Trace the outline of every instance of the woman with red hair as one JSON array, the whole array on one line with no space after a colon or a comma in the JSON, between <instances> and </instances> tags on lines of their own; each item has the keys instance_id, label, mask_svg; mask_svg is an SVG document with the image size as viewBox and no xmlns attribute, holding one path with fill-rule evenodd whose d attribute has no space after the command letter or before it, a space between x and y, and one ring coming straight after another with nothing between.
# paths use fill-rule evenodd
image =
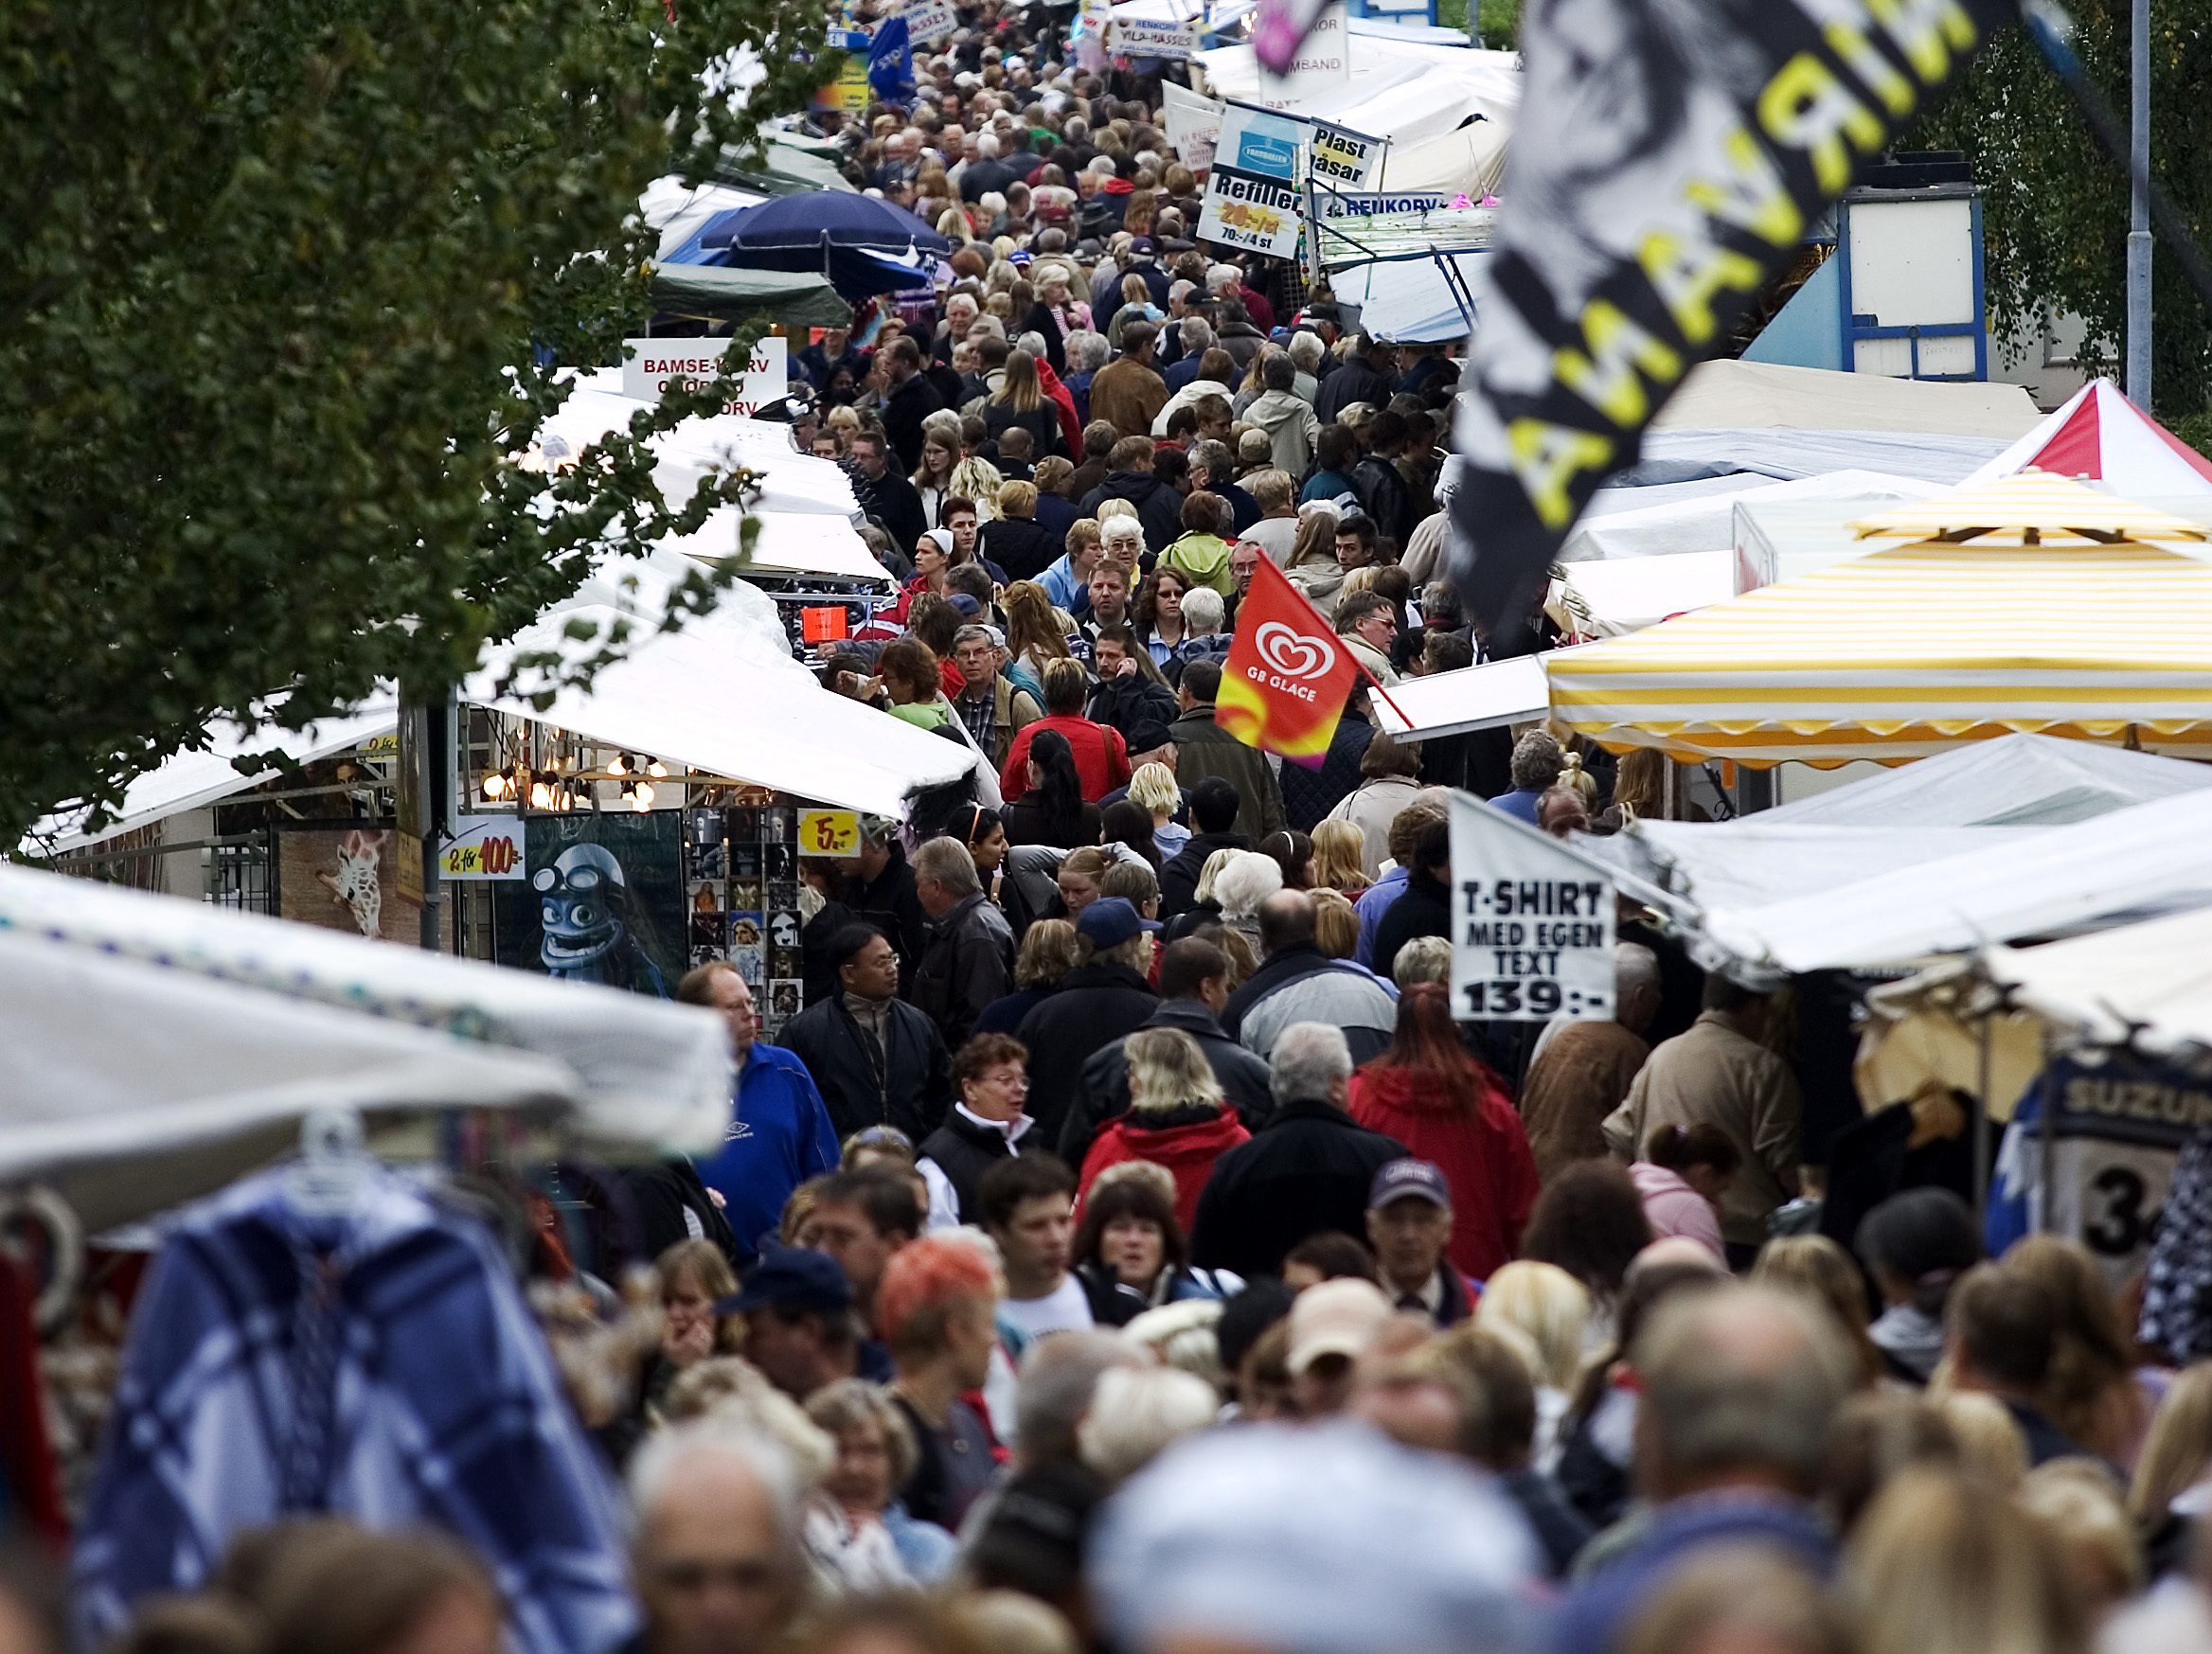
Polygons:
<instances>
[{"instance_id":1,"label":"woman with red hair","mask_svg":"<svg viewBox=\"0 0 2212 1654\"><path fill-rule=\"evenodd\" d=\"M1478 1282L1513 1259L1540 1187L1524 1127L1496 1073L1466 1052L1452 1018L1446 987L1432 983L1411 986L1400 996L1392 1045L1352 1076L1350 1114L1360 1125L1398 1139L1414 1158L1432 1162L1443 1171L1453 1196L1452 1233L1446 1254L1458 1272Z\"/></svg>"},{"instance_id":2,"label":"woman with red hair","mask_svg":"<svg viewBox=\"0 0 2212 1654\"><path fill-rule=\"evenodd\" d=\"M899 1493L910 1516L956 1532L969 1507L996 1476L995 1443L985 1422L963 1397L983 1388L997 1342L995 1320L998 1288L995 1272L977 1246L965 1240L925 1237L900 1250L886 1264L876 1296L878 1332L890 1351L895 1373L890 1393L920 1449L915 1468Z\"/></svg>"}]
</instances>

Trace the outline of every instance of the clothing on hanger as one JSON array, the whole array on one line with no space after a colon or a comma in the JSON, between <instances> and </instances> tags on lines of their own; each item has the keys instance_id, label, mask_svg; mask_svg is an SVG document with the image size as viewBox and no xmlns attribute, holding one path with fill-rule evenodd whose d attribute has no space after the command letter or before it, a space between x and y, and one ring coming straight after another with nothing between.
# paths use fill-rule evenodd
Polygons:
<instances>
[{"instance_id":1,"label":"clothing on hanger","mask_svg":"<svg viewBox=\"0 0 2212 1654\"><path fill-rule=\"evenodd\" d=\"M69 1526L61 1492L58 1464L48 1431L45 1392L39 1363L40 1342L33 1315L36 1291L28 1268L4 1249L0 1249L0 1500L7 1513L57 1550L68 1545Z\"/></svg>"},{"instance_id":2,"label":"clothing on hanger","mask_svg":"<svg viewBox=\"0 0 2212 1654\"><path fill-rule=\"evenodd\" d=\"M100 1645L123 1629L139 1596L202 1587L239 1530L291 1515L341 1514L376 1528L434 1525L468 1543L491 1570L518 1645L533 1654L605 1654L635 1631L615 1496L562 1389L545 1343L496 1247L476 1222L440 1210L399 1177L365 1158L342 1209L302 1195L309 1186L283 1169L250 1179L187 1215L161 1249L137 1305L75 1558L75 1598L83 1645Z\"/></svg>"}]
</instances>

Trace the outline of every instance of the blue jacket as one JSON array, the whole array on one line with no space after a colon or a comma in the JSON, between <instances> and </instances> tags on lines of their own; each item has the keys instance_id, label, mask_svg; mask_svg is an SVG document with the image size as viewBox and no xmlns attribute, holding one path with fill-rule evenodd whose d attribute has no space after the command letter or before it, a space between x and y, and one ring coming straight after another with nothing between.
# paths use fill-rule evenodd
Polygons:
<instances>
[{"instance_id":1,"label":"blue jacket","mask_svg":"<svg viewBox=\"0 0 2212 1654\"><path fill-rule=\"evenodd\" d=\"M1539 826L1537 808L1541 795L1541 791L1526 789L1516 789L1488 800L1492 807L1531 826Z\"/></svg>"},{"instance_id":2,"label":"blue jacket","mask_svg":"<svg viewBox=\"0 0 2212 1654\"><path fill-rule=\"evenodd\" d=\"M1383 916L1398 896L1403 893L1408 878L1407 870L1400 866L1386 870L1356 902L1355 909L1361 924L1360 935L1355 956L1358 963L1372 969L1376 941Z\"/></svg>"},{"instance_id":3,"label":"blue jacket","mask_svg":"<svg viewBox=\"0 0 2212 1654\"><path fill-rule=\"evenodd\" d=\"M757 1041L738 1077L731 1123L721 1150L697 1165L702 1182L723 1197L727 1219L743 1256L750 1261L761 1236L777 1228L786 1200L798 1183L838 1168L839 1147L826 1106L804 1063L790 1051Z\"/></svg>"},{"instance_id":4,"label":"blue jacket","mask_svg":"<svg viewBox=\"0 0 2212 1654\"><path fill-rule=\"evenodd\" d=\"M1554 1654L1580 1654L1610 1648L1653 1592L1663 1584L1693 1551L1712 1545L1754 1543L1778 1549L1823 1579L1834 1566L1836 1541L1809 1507L1777 1495L1724 1491L1682 1500L1660 1508L1644 1538L1610 1566L1571 1592L1555 1618L1549 1645Z\"/></svg>"}]
</instances>

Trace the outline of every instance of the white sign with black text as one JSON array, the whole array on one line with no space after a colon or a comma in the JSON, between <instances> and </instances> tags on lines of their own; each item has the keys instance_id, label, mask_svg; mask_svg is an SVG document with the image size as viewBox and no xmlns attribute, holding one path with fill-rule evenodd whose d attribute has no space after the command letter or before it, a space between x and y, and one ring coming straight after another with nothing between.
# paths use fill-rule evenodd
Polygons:
<instances>
[{"instance_id":1,"label":"white sign with black text","mask_svg":"<svg viewBox=\"0 0 2212 1654\"><path fill-rule=\"evenodd\" d=\"M1472 795L1457 791L1451 799L1453 1006L1461 1021L1546 1021L1561 1013L1578 1020L1609 1019L1614 1012L1614 885L1597 863L1575 854L1551 838Z\"/></svg>"},{"instance_id":2,"label":"white sign with black text","mask_svg":"<svg viewBox=\"0 0 2212 1654\"><path fill-rule=\"evenodd\" d=\"M915 48L935 44L955 33L960 24L952 0L921 0L920 4L909 7L893 14L904 20L907 27L910 45Z\"/></svg>"},{"instance_id":3,"label":"white sign with black text","mask_svg":"<svg viewBox=\"0 0 2212 1654\"><path fill-rule=\"evenodd\" d=\"M1315 121L1311 149L1310 171L1317 189L1324 187L1337 192L1371 189L1380 179L1386 140Z\"/></svg>"},{"instance_id":4,"label":"white sign with black text","mask_svg":"<svg viewBox=\"0 0 2212 1654\"><path fill-rule=\"evenodd\" d=\"M1200 240L1281 258L1294 257L1301 230L1300 198L1297 187L1288 182L1246 172L1217 162L1209 173L1197 236Z\"/></svg>"},{"instance_id":5,"label":"white sign with black text","mask_svg":"<svg viewBox=\"0 0 2212 1654\"><path fill-rule=\"evenodd\" d=\"M722 360L733 341L728 338L647 338L627 340L623 374L623 395L635 400L657 402L673 383L691 391L711 381L722 370ZM737 395L724 405L725 414L753 418L762 406L785 395L788 387L787 340L772 334L756 342Z\"/></svg>"},{"instance_id":6,"label":"white sign with black text","mask_svg":"<svg viewBox=\"0 0 2212 1654\"><path fill-rule=\"evenodd\" d=\"M1109 51L1125 57L1185 61L1194 58L1201 48L1203 34L1201 24L1159 18L1133 18L1117 15L1112 20L1106 39Z\"/></svg>"}]
</instances>

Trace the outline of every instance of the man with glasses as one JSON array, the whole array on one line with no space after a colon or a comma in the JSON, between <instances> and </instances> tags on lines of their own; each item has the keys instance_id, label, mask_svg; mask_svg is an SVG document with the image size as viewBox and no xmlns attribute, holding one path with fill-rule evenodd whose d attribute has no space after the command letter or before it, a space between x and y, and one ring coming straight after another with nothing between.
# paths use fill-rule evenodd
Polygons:
<instances>
[{"instance_id":1,"label":"man with glasses","mask_svg":"<svg viewBox=\"0 0 2212 1654\"><path fill-rule=\"evenodd\" d=\"M1401 680L1390 664L1389 652L1398 633L1395 607L1385 596L1371 591L1356 593L1339 602L1335 616L1335 628L1349 652L1373 678L1386 687L1397 685Z\"/></svg>"},{"instance_id":2,"label":"man with glasses","mask_svg":"<svg viewBox=\"0 0 2212 1654\"><path fill-rule=\"evenodd\" d=\"M958 1095L942 1125L920 1143L917 1167L930 1189L925 1233L978 1221L977 1186L985 1171L1008 1159L1047 1152L1048 1147L1026 1112L1028 1051L1020 1041L1005 1034L982 1034L968 1040L953 1058L952 1073Z\"/></svg>"}]
</instances>

